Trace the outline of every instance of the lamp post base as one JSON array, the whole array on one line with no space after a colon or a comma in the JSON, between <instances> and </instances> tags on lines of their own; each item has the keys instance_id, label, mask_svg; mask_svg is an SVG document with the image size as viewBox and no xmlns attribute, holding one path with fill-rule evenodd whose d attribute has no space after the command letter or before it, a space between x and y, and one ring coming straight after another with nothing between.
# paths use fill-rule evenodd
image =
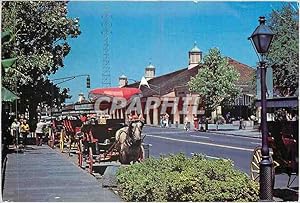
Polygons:
<instances>
[{"instance_id":1,"label":"lamp post base","mask_svg":"<svg viewBox=\"0 0 300 203\"><path fill-rule=\"evenodd\" d=\"M273 179L272 163L269 159L269 157L263 157L263 159L260 164L260 201L273 201L273 182L272 177Z\"/></svg>"}]
</instances>

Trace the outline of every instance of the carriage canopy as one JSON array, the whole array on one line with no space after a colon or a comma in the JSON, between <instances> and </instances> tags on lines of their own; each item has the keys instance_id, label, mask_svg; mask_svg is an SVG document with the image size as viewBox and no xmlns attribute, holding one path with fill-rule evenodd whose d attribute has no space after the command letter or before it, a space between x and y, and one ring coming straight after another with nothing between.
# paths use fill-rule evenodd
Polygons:
<instances>
[{"instance_id":1,"label":"carriage canopy","mask_svg":"<svg viewBox=\"0 0 300 203\"><path fill-rule=\"evenodd\" d=\"M130 100L132 98L137 96L141 96L142 94L141 90L137 88L124 88L113 87L109 88L98 88L94 89L89 92L89 98L93 99L91 100L95 100L98 98L102 96L115 97L122 97L126 99L126 100Z\"/></svg>"}]
</instances>

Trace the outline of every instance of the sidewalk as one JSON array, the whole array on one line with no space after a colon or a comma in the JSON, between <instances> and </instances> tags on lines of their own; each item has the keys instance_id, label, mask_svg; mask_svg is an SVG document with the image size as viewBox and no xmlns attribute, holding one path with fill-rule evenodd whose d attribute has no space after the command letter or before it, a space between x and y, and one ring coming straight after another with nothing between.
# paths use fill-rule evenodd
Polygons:
<instances>
[{"instance_id":1,"label":"sidewalk","mask_svg":"<svg viewBox=\"0 0 300 203\"><path fill-rule=\"evenodd\" d=\"M212 133L221 134L237 136L248 137L257 138L261 138L261 132L260 132L256 129L249 129L233 130L222 130L222 129L217 131L215 130L209 130L208 132Z\"/></svg>"},{"instance_id":2,"label":"sidewalk","mask_svg":"<svg viewBox=\"0 0 300 203\"><path fill-rule=\"evenodd\" d=\"M37 146L29 145L24 153L12 153L8 154L8 158L5 177L3 197L3 201L20 201L24 202L28 201L33 202L56 202L60 201L75 202L88 202L92 201L101 202L108 202L123 201L110 190L102 187L99 182L85 171L81 169L67 159L55 150L51 149L47 146Z\"/></svg>"},{"instance_id":3,"label":"sidewalk","mask_svg":"<svg viewBox=\"0 0 300 203\"><path fill-rule=\"evenodd\" d=\"M216 124L209 124L208 127L208 133L222 134L229 135L246 137L259 138L261 138L261 132L258 131L258 129L239 129L239 126L235 126L231 124L226 124L218 125L218 130L216 130ZM182 124L178 125L178 127L174 127L176 126L172 124L169 128L173 129L184 130L184 125ZM156 125L151 125L147 124L147 126L160 128L160 126ZM165 129L167 128L163 128L161 129Z\"/></svg>"}]
</instances>

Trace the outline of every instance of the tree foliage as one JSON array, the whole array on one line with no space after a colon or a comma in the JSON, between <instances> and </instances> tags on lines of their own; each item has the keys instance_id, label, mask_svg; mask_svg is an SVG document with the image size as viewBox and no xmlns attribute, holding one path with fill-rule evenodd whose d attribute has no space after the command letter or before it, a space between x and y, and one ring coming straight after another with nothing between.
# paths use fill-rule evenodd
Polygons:
<instances>
[{"instance_id":1,"label":"tree foliage","mask_svg":"<svg viewBox=\"0 0 300 203\"><path fill-rule=\"evenodd\" d=\"M299 21L298 14L299 10L294 8L293 4L289 3L284 5L281 10L275 10L271 13L267 22L270 27L275 35L271 45L268 57L272 65L273 71L274 81L274 85L275 89L279 92L280 96L288 96L293 95L296 91L298 87L299 81L298 73L299 65Z\"/></svg>"},{"instance_id":2,"label":"tree foliage","mask_svg":"<svg viewBox=\"0 0 300 203\"><path fill-rule=\"evenodd\" d=\"M43 103L52 104L52 99L51 95L58 92L56 100L62 102L68 97L65 90L60 91L58 87L48 80L48 76L55 73L58 69L64 66L63 61L71 49L67 41L69 37L73 38L80 35L79 22L77 18L74 19L67 17L67 1L62 1L6 1L2 3L2 31L10 30L13 36L11 40L2 46L2 58L10 58L17 57L17 62L13 68L8 69L5 73L5 77L2 78L2 83L11 89L16 89L20 93L21 99L20 103L23 107L21 111L28 107L34 111L39 103Z\"/></svg>"},{"instance_id":3,"label":"tree foliage","mask_svg":"<svg viewBox=\"0 0 300 203\"><path fill-rule=\"evenodd\" d=\"M229 63L227 57L222 57L220 52L217 48L209 49L209 53L204 58L204 62L198 73L195 77L192 77L189 83L189 87L192 92L197 93L204 98L207 111L205 112L210 112L216 109L221 103L225 101L233 98L239 94L239 88L235 85L239 77L239 73Z\"/></svg>"}]
</instances>

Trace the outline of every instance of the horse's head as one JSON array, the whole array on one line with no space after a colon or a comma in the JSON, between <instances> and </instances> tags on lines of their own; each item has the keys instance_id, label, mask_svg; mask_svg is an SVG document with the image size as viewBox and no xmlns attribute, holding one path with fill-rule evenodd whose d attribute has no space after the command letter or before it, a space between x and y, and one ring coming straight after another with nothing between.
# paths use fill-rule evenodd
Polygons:
<instances>
[{"instance_id":1,"label":"horse's head","mask_svg":"<svg viewBox=\"0 0 300 203\"><path fill-rule=\"evenodd\" d=\"M129 131L128 133L133 142L133 144L139 145L140 143L141 145L142 139L142 129L144 125L144 121L142 120L136 120L134 121L130 121L128 130Z\"/></svg>"}]
</instances>

